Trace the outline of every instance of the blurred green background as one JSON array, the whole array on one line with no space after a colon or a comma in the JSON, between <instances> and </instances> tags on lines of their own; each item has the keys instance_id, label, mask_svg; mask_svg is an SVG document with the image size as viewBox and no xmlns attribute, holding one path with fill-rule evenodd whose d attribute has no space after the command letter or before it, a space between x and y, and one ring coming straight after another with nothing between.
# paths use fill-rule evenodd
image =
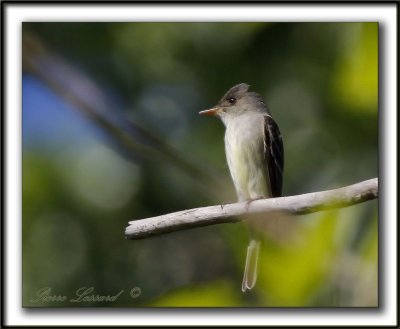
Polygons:
<instances>
[{"instance_id":1,"label":"blurred green background","mask_svg":"<svg viewBox=\"0 0 400 329\"><path fill-rule=\"evenodd\" d=\"M240 290L248 238L244 224L226 224L178 232L137 241L126 240L123 234L128 221L195 207L233 202L236 198L225 160L223 141L224 129L219 120L197 116L199 111L214 105L231 86L244 81L264 97L280 127L285 145L284 195L292 195L340 187L378 176L378 23L23 23L23 307L86 306L128 307L159 306L232 306L251 307L378 306L378 222L377 200L347 208L291 218L267 219L261 255L259 279L255 289L244 295ZM93 287L92 295L114 295L124 290L114 302L69 302L81 287ZM38 290L50 287L50 295L67 296L67 301L38 300ZM139 287L141 295L132 297L130 290Z\"/></svg>"}]
</instances>

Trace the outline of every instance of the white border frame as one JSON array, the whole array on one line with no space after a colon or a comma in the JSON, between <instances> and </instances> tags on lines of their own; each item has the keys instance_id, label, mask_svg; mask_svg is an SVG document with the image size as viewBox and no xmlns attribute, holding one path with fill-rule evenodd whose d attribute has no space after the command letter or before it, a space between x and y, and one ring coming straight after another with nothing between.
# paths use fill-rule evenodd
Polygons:
<instances>
[{"instance_id":1,"label":"white border frame","mask_svg":"<svg viewBox=\"0 0 400 329\"><path fill-rule=\"evenodd\" d=\"M106 4L28 4L8 3L3 7L5 23L5 79L6 169L6 217L4 237L5 241L5 325L91 325L95 326L142 325L223 325L240 326L261 325L330 326L339 325L380 326L395 325L397 320L397 247L397 219L396 215L397 195L396 185L397 179L397 143L396 134L397 110L397 8L395 3L369 4L267 4L186 4L182 5ZM367 309L318 309L308 310L274 309L252 310L224 309L211 311L191 309L186 310L172 309L151 310L145 309L59 309L55 310L37 309L22 309L21 238L21 94L21 24L25 21L206 21L274 21L285 22L308 21L377 21L380 25L380 149L381 196L380 201L380 297L381 310Z\"/></svg>"}]
</instances>

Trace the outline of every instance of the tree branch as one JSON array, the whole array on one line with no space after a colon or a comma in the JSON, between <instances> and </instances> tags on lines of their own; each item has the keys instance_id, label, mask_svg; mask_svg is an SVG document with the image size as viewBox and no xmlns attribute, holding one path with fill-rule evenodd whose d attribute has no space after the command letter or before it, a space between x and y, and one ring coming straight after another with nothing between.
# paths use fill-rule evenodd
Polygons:
<instances>
[{"instance_id":1,"label":"tree branch","mask_svg":"<svg viewBox=\"0 0 400 329\"><path fill-rule=\"evenodd\" d=\"M216 176L186 158L165 142L164 138L155 134L151 130L146 128L132 119L126 117L121 109L94 80L75 65L60 56L50 49L42 39L36 35L29 33L24 33L22 43L23 47L22 58L23 69L46 84L48 88L72 106L109 136L120 149L128 151L130 156L134 156L136 160L166 161L176 166L183 172L194 178L196 182L204 182L211 186L217 186L221 183Z\"/></svg>"},{"instance_id":2,"label":"tree branch","mask_svg":"<svg viewBox=\"0 0 400 329\"><path fill-rule=\"evenodd\" d=\"M329 209L345 207L377 198L378 194L378 177L348 186L332 190L311 193L293 196L276 198L255 200L249 203L245 202L196 208L144 219L131 221L125 231L126 238L131 239L141 239L170 232L204 226L232 222L238 222L243 219L242 215L258 214L261 213L266 215L266 219L270 214L283 213L295 215L301 215Z\"/></svg>"}]
</instances>

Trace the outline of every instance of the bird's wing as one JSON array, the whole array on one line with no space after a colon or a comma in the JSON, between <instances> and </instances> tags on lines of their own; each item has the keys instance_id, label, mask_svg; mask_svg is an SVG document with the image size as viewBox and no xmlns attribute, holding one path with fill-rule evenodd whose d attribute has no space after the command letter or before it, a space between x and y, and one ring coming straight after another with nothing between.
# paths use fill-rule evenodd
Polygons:
<instances>
[{"instance_id":1,"label":"bird's wing","mask_svg":"<svg viewBox=\"0 0 400 329\"><path fill-rule=\"evenodd\" d=\"M264 159L269 175L270 184L270 188L272 193L272 197L280 197L282 194L282 179L284 163L284 155L283 144L280 132L278 126L271 116L267 115L264 118Z\"/></svg>"}]
</instances>

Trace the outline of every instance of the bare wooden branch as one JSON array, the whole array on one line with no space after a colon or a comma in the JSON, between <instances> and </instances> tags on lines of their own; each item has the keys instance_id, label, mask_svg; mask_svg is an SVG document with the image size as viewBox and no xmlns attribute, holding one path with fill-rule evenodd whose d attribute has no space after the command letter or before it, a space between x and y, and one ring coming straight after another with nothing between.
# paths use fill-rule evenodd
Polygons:
<instances>
[{"instance_id":1,"label":"bare wooden branch","mask_svg":"<svg viewBox=\"0 0 400 329\"><path fill-rule=\"evenodd\" d=\"M293 196L268 199L255 200L255 201L212 206L191 209L149 218L131 221L126 229L125 234L126 238L131 239L141 239L170 232L204 226L232 222L238 222L244 219L243 214L248 218L252 214L264 213L266 219L273 217L268 215L279 213L285 213L295 215L301 215L334 208L341 208L378 198L378 177L348 186L332 190L311 193Z\"/></svg>"}]
</instances>

